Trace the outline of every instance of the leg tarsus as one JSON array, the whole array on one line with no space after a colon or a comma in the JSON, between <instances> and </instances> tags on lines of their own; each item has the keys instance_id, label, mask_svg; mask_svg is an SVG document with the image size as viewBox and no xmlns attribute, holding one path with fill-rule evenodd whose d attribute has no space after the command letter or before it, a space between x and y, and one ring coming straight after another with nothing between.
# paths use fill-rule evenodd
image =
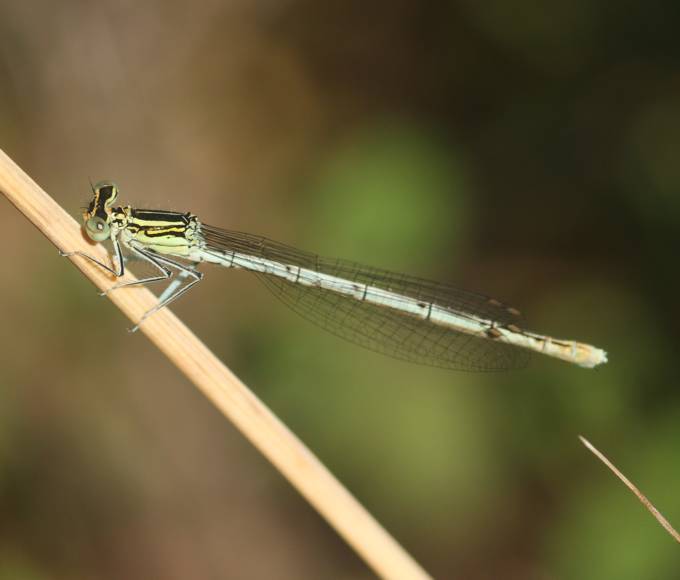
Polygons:
<instances>
[{"instance_id":1,"label":"leg tarsus","mask_svg":"<svg viewBox=\"0 0 680 580\"><path fill-rule=\"evenodd\" d=\"M119 263L117 269L114 269L115 264L112 258L112 267L105 264L96 258L81 251L64 252L58 249L60 256L67 257L78 256L89 260L119 279L121 277L125 274L124 265L120 252L120 248L117 241L113 239L114 246L116 249L116 254L119 258Z\"/></svg>"}]
</instances>

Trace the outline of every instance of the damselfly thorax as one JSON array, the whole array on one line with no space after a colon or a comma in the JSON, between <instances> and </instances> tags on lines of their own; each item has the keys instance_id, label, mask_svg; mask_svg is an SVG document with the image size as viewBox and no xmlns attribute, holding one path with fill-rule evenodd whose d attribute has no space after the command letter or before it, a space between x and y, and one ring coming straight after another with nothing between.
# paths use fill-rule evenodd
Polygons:
<instances>
[{"instance_id":1,"label":"damselfly thorax","mask_svg":"<svg viewBox=\"0 0 680 580\"><path fill-rule=\"evenodd\" d=\"M461 370L493 371L523 366L531 350L590 368L607 361L606 353L597 347L573 341L557 339L523 330L519 311L497 300L448 285L343 260L324 258L260 236L226 230L203 224L194 214L113 206L118 196L118 188L111 182L99 182L93 189L93 198L83 216L85 231L92 240L99 242L110 240L113 246L112 265L107 265L86 254L74 252L93 261L116 277L124 276L125 264L121 248L155 268L157 275L115 285L106 292L128 286L170 280L156 306L143 315L133 331L148 317L185 293L204 277L197 267L202 262L253 272L279 298L304 317L331 332L373 350L408 361Z\"/></svg>"}]
</instances>

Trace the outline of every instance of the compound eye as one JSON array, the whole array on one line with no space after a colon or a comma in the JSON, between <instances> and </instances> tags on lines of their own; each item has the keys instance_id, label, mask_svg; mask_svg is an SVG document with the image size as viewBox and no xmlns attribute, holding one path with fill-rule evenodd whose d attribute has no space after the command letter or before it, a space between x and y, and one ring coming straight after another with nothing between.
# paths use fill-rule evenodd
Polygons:
<instances>
[{"instance_id":1,"label":"compound eye","mask_svg":"<svg viewBox=\"0 0 680 580\"><path fill-rule=\"evenodd\" d=\"M101 242L109 238L110 232L110 226L105 220L100 217L90 217L85 224L85 230L88 236L94 241Z\"/></svg>"}]
</instances>

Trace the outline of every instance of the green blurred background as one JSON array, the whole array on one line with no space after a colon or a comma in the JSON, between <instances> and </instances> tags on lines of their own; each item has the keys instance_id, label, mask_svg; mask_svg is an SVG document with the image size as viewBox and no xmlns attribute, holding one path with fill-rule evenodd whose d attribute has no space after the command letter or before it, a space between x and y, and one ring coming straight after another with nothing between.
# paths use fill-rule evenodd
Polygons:
<instances>
[{"instance_id":1,"label":"green blurred background","mask_svg":"<svg viewBox=\"0 0 680 580\"><path fill-rule=\"evenodd\" d=\"M576 439L583 433L613 458L674 524L680 525L680 392L677 388L677 234L680 223L680 51L678 2L553 1L363 2L354 1L56 2L19 0L0 3L0 146L76 217L89 196L89 180L116 179L125 204L192 211L213 224L264 235L313 251L438 279L495 296L522 309L532 330L593 343L609 351L611 363L592 372L535 356L527 370L495 374L463 374L409 365L354 347L297 318L247 274L207 268L207 280L173 308L319 456L384 525L438 578L597 579L679 578L678 546ZM0 200L0 235L5 261L0 283L0 579L371 578L371 572L229 423L140 335L127 334L128 323L6 200Z\"/></svg>"}]
</instances>

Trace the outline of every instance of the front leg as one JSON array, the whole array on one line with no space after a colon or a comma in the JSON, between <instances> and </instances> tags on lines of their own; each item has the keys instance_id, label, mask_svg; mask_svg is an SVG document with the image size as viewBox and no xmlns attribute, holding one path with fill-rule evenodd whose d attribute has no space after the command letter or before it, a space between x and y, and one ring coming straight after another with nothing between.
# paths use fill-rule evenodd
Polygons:
<instances>
[{"instance_id":1,"label":"front leg","mask_svg":"<svg viewBox=\"0 0 680 580\"><path fill-rule=\"evenodd\" d=\"M66 252L59 250L59 254L64 257L79 256L87 259L93 262L103 269L117 278L119 278L123 276L125 272L124 263L121 250L120 245L116 237L111 237L111 239L118 264L116 269L114 260L112 258L112 266L108 266L96 258L90 255L80 251Z\"/></svg>"}]
</instances>

